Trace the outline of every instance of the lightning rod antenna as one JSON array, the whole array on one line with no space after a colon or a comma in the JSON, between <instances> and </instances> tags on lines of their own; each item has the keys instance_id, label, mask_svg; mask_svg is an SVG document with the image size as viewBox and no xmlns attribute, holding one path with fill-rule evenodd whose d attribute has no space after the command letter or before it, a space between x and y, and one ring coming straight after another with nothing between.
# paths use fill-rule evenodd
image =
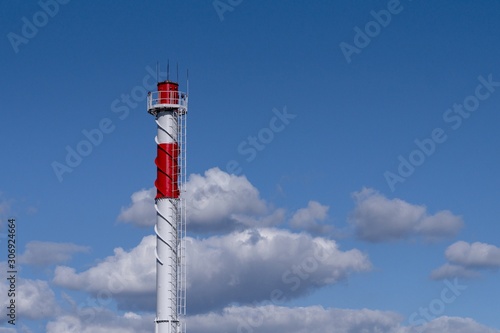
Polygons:
<instances>
[{"instance_id":1,"label":"lightning rod antenna","mask_svg":"<svg viewBox=\"0 0 500 333\"><path fill-rule=\"evenodd\" d=\"M169 58L167 61L167 81L169 81Z\"/></svg>"}]
</instances>

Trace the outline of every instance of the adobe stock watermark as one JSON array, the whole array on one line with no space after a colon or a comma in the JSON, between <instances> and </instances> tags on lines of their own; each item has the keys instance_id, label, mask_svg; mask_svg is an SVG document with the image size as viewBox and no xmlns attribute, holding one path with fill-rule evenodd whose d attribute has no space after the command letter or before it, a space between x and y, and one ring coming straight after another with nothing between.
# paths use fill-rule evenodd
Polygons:
<instances>
[{"instance_id":1,"label":"adobe stock watermark","mask_svg":"<svg viewBox=\"0 0 500 333\"><path fill-rule=\"evenodd\" d=\"M245 318L238 318L239 324L237 328L237 333L251 333L258 332L258 328L263 325L266 314L263 308L264 305L279 305L287 302L287 294L292 292L298 290L303 282L310 278L311 274L317 271L321 264L329 257L325 250L320 245L314 249L313 254L305 258L297 265L293 265L288 269L284 271L281 277L282 283L287 287L282 289L278 288L274 289L270 292L269 299L264 302L254 302L253 306L258 311Z\"/></svg>"},{"instance_id":2,"label":"adobe stock watermark","mask_svg":"<svg viewBox=\"0 0 500 333\"><path fill-rule=\"evenodd\" d=\"M448 279L444 281L445 287L441 291L439 297L435 298L429 302L427 306L418 308L418 311L413 312L409 317L409 324L413 326L420 326L425 324L440 316L445 312L447 305L448 305L456 301L459 296L467 289L467 286L459 284L458 280L456 277L453 281L449 281Z\"/></svg>"},{"instance_id":3,"label":"adobe stock watermark","mask_svg":"<svg viewBox=\"0 0 500 333\"><path fill-rule=\"evenodd\" d=\"M353 45L346 42L341 42L339 46L348 64L352 62L353 53L359 55L363 49L365 49L371 42L375 38L382 32L382 29L388 27L394 16L399 14L405 9L399 0L389 0L387 3L386 9L382 9L378 11L372 10L369 14L374 18L365 24L363 29L357 26L356 25L353 29L355 33L353 40ZM407 0L411 2L413 0Z\"/></svg>"},{"instance_id":4,"label":"adobe stock watermark","mask_svg":"<svg viewBox=\"0 0 500 333\"><path fill-rule=\"evenodd\" d=\"M224 21L224 14L227 12L232 12L234 11L235 7L239 6L243 1L244 0L214 0L212 4L221 22Z\"/></svg>"},{"instance_id":5,"label":"adobe stock watermark","mask_svg":"<svg viewBox=\"0 0 500 333\"><path fill-rule=\"evenodd\" d=\"M416 168L420 166L431 156L436 152L438 145L443 143L449 138L444 128L436 127L431 132L428 138L420 139L415 139L414 142L416 148L404 156L399 154L398 159L399 164L396 172L384 171L384 177L388 186L393 193L398 183L403 183L415 172ZM486 78L481 75L477 78L479 82L474 91L474 93L464 98L462 104L454 103L452 107L444 111L442 117L445 123L453 130L457 130L461 127L464 120L469 118L471 114L478 110L481 103L490 98L500 84L499 82L493 80L492 74L489 74Z\"/></svg>"},{"instance_id":6,"label":"adobe stock watermark","mask_svg":"<svg viewBox=\"0 0 500 333\"><path fill-rule=\"evenodd\" d=\"M296 114L289 113L285 105L281 111L276 108L272 109L273 116L269 120L266 126L262 128L253 135L249 135L237 145L237 152L248 164L257 158L258 154L267 148L279 133L283 132L297 116ZM230 159L225 166L225 170L228 175L221 176L224 179L219 179L219 184L226 185L230 182L230 175L239 176L243 174L243 169L242 162L238 159ZM210 203L205 194L204 197L196 199L196 203L192 198L193 202L198 209L203 209Z\"/></svg>"},{"instance_id":7,"label":"adobe stock watermark","mask_svg":"<svg viewBox=\"0 0 500 333\"><path fill-rule=\"evenodd\" d=\"M102 144L106 136L113 132L116 128L115 122L111 118L105 117L100 120L95 128L89 130L85 129L81 131L83 138L74 146L67 145L65 148L66 152L66 156L62 162L55 160L50 164L59 182L64 180L64 175L71 173L83 162L84 158L89 156L95 148ZM120 97L113 100L110 105L110 110L121 121L127 119L131 110L135 109L138 105L146 100L148 91L156 90L156 72L150 66L146 66L145 69L147 73L142 80L142 84L134 86L129 93L122 93ZM162 76L167 73L161 73Z\"/></svg>"},{"instance_id":8,"label":"adobe stock watermark","mask_svg":"<svg viewBox=\"0 0 500 333\"><path fill-rule=\"evenodd\" d=\"M4 223L0 222L0 245L4 243L7 238L7 233L3 231L4 227L1 225ZM5 224L5 229L7 229L7 224Z\"/></svg>"},{"instance_id":9,"label":"adobe stock watermark","mask_svg":"<svg viewBox=\"0 0 500 333\"><path fill-rule=\"evenodd\" d=\"M20 51L19 46L27 44L38 34L39 30L47 25L51 18L53 18L60 12L60 5L68 4L71 0L41 0L37 2L41 9L33 14L30 20L25 15L20 19L23 23L20 33L8 32L7 37L13 49L16 54Z\"/></svg>"},{"instance_id":10,"label":"adobe stock watermark","mask_svg":"<svg viewBox=\"0 0 500 333\"><path fill-rule=\"evenodd\" d=\"M245 160L248 162L255 160L259 152L264 150L274 139L275 135L283 131L297 115L288 113L286 105L284 106L282 112L275 108L272 111L274 115L269 121L268 126L261 128L256 135L250 135L237 146L238 153L242 156L246 156ZM238 169L234 170L234 168L238 168L238 161L232 160L227 163L228 172L232 170L239 173Z\"/></svg>"}]
</instances>

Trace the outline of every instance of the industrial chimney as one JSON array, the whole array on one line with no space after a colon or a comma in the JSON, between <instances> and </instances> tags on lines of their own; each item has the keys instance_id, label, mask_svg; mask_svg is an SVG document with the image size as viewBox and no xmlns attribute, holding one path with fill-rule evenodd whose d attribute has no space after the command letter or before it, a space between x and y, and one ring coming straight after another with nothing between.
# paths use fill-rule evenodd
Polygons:
<instances>
[{"instance_id":1,"label":"industrial chimney","mask_svg":"<svg viewBox=\"0 0 500 333\"><path fill-rule=\"evenodd\" d=\"M155 333L185 333L186 295L185 245L186 219L185 201L182 193L185 189L186 177L186 119L188 100L187 94L179 91L177 82L167 81L157 82L157 92L149 92L147 100L147 111L155 117L157 125L157 134L156 138L157 150L157 156L155 161L157 168L155 208L157 217L155 228L156 238L156 280L157 306L155 322Z\"/></svg>"}]
</instances>

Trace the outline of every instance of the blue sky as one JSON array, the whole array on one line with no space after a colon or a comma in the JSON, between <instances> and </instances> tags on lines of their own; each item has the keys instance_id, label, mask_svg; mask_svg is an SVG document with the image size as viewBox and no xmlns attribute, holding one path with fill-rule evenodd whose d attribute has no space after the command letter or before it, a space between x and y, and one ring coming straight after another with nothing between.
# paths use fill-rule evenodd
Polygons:
<instances>
[{"instance_id":1,"label":"blue sky","mask_svg":"<svg viewBox=\"0 0 500 333\"><path fill-rule=\"evenodd\" d=\"M169 58L172 78L178 62L180 89L186 91L186 73L189 69L188 162L189 181L187 185L189 249L188 332L238 331L283 332L322 332L500 332L495 299L500 260L498 187L500 183L497 126L500 119L500 86L498 1L283 1L107 1L100 3L62 0L16 1L1 2L1 139L0 228L4 233L9 216L17 219L20 306L17 326L8 325L5 316L0 317L1 332L93 332L151 332L154 313L153 196L156 123L146 111L144 92L156 82L153 74L158 61L163 72ZM70 167L66 161L68 149L78 150L97 128L102 135L82 159ZM280 289L287 301L273 303L271 294ZM6 244L2 240L1 275L5 275ZM6 301L6 283L1 284L2 302ZM53 165L67 166L59 176ZM327 258L320 261L317 252L326 250ZM306 267L307 273L294 271L293 267ZM311 318L308 324L296 319Z\"/></svg>"}]
</instances>

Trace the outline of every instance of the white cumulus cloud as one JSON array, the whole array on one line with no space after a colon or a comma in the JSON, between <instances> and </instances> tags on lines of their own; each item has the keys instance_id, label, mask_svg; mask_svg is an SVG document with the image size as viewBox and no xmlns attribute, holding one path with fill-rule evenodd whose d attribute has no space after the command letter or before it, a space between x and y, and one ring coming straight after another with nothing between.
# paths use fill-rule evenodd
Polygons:
<instances>
[{"instance_id":1,"label":"white cumulus cloud","mask_svg":"<svg viewBox=\"0 0 500 333\"><path fill-rule=\"evenodd\" d=\"M83 315L71 314L62 315L54 319L47 323L46 328L46 333L149 333L154 331L154 317L151 315L146 315L140 316L136 314L127 313L123 315L119 315L114 312L108 310L102 309L93 309L92 317L87 314Z\"/></svg>"},{"instance_id":2,"label":"white cumulus cloud","mask_svg":"<svg viewBox=\"0 0 500 333\"><path fill-rule=\"evenodd\" d=\"M130 223L137 226L144 227L149 227L155 225L156 221L156 212L154 206L154 199L156 195L156 190L154 187L149 189L143 189L136 192L131 195L131 202L130 206L126 207L122 207L121 212L118 217L118 221L126 223Z\"/></svg>"},{"instance_id":3,"label":"white cumulus cloud","mask_svg":"<svg viewBox=\"0 0 500 333\"><path fill-rule=\"evenodd\" d=\"M445 256L448 261L449 262L431 272L431 278L436 279L442 279L454 277L463 277L467 278L476 277L480 275L479 271L482 269L496 269L500 268L500 248L494 245L478 242L470 243L463 241L457 241L448 247L445 252Z\"/></svg>"},{"instance_id":4,"label":"white cumulus cloud","mask_svg":"<svg viewBox=\"0 0 500 333\"><path fill-rule=\"evenodd\" d=\"M74 253L86 253L90 251L90 247L80 246L75 244L69 243L44 242L40 241L33 241L26 244L25 252L19 256L20 263L29 264L40 266L63 263L69 261Z\"/></svg>"},{"instance_id":5,"label":"white cumulus cloud","mask_svg":"<svg viewBox=\"0 0 500 333\"><path fill-rule=\"evenodd\" d=\"M464 267L459 265L454 265L447 263L436 269L432 271L431 275L431 279L436 280L458 277L463 278L471 278L479 276L478 272Z\"/></svg>"},{"instance_id":6,"label":"white cumulus cloud","mask_svg":"<svg viewBox=\"0 0 500 333\"><path fill-rule=\"evenodd\" d=\"M421 326L414 327L402 325L403 317L395 312L364 309L349 309L325 308L320 306L298 307L291 308L273 305L253 306L231 306L217 312L211 312L187 317L187 328L190 333L211 333L228 332L247 333L251 332L270 333L282 332L293 333L322 333L326 332L339 333L487 333L500 333L500 331L480 324L470 318L450 317L445 316L439 317ZM46 333L144 333L154 331L154 317L149 314L126 313L122 315L106 310L99 310L91 319L73 314L62 315L49 322L46 327Z\"/></svg>"},{"instance_id":7,"label":"white cumulus cloud","mask_svg":"<svg viewBox=\"0 0 500 333\"><path fill-rule=\"evenodd\" d=\"M447 316L443 316L435 319L421 326L413 328L408 328L402 332L413 333L499 333L500 330L495 329L487 327L478 323L471 318L451 317Z\"/></svg>"},{"instance_id":8,"label":"white cumulus cloud","mask_svg":"<svg viewBox=\"0 0 500 333\"><path fill-rule=\"evenodd\" d=\"M238 176L224 172L217 168L213 168L206 171L203 176L198 174L191 174L186 185L186 191L188 226L193 231L229 231L251 227L264 227L276 225L282 222L284 215L284 211L271 209L264 200L260 198L259 192L248 180L245 176Z\"/></svg>"},{"instance_id":9,"label":"white cumulus cloud","mask_svg":"<svg viewBox=\"0 0 500 333\"><path fill-rule=\"evenodd\" d=\"M150 309L154 301L154 294L156 277L154 252L155 248L155 236L149 236L144 238L138 246L129 251L120 248L116 248L113 255L106 258L95 266L85 271L79 273L73 268L66 266L57 266L54 273L53 281L56 285L75 290L84 290L96 296L105 297L112 297L117 299L119 305L125 308L134 310L140 308Z\"/></svg>"},{"instance_id":10,"label":"white cumulus cloud","mask_svg":"<svg viewBox=\"0 0 500 333\"><path fill-rule=\"evenodd\" d=\"M187 207L187 223L191 232L212 232L229 231L251 227L260 227L273 226L282 222L284 218L284 210L272 210L260 196L258 191L248 180L245 176L238 176L226 173L218 168L213 168L206 171L203 175L191 174L186 184L185 196ZM131 196L131 204L127 207L123 207L118 217L119 221L143 227L153 226L156 221L156 212L154 206L154 200L156 193L155 188L139 190Z\"/></svg>"},{"instance_id":11,"label":"white cumulus cloud","mask_svg":"<svg viewBox=\"0 0 500 333\"><path fill-rule=\"evenodd\" d=\"M353 194L356 204L356 206L350 217L350 223L354 226L356 234L360 239L372 242L381 242L405 239L416 236L420 236L427 240L435 240L456 235L463 225L461 217L457 216L446 210L440 211L433 215L429 215L425 206L415 205L411 204L399 199L388 199L378 192L372 189L365 188L360 191Z\"/></svg>"},{"instance_id":12,"label":"white cumulus cloud","mask_svg":"<svg viewBox=\"0 0 500 333\"><path fill-rule=\"evenodd\" d=\"M0 305L2 309L6 309L11 299L15 299L16 309L16 315L20 318L32 319L34 320L38 319L51 318L59 312L60 308L57 303L54 292L46 281L40 280L25 279L25 278L20 279L18 274L14 274L14 280L8 280L13 276L7 272L7 266L4 261L0 267L2 270L0 288ZM11 281L14 286L15 297L8 297ZM5 314L0 319L0 324L7 321L8 318Z\"/></svg>"},{"instance_id":13,"label":"white cumulus cloud","mask_svg":"<svg viewBox=\"0 0 500 333\"><path fill-rule=\"evenodd\" d=\"M457 264L467 267L476 268L500 268L500 248L493 245L479 242L469 243L462 241L458 241L448 247L445 253L446 258L451 262Z\"/></svg>"},{"instance_id":14,"label":"white cumulus cloud","mask_svg":"<svg viewBox=\"0 0 500 333\"><path fill-rule=\"evenodd\" d=\"M221 237L213 237L202 240L189 239L188 254L190 254L188 275L191 312L203 312L215 308L221 308L234 302L246 304L268 300L273 297L273 292L280 294L283 301L294 299L304 295L313 290L347 279L352 272L363 272L371 269L371 264L366 255L356 249L345 251L340 250L336 242L325 238L315 237L302 233L298 234L283 230L265 228L237 232Z\"/></svg>"},{"instance_id":15,"label":"white cumulus cloud","mask_svg":"<svg viewBox=\"0 0 500 333\"><path fill-rule=\"evenodd\" d=\"M371 270L371 264L366 255L356 249L342 251L334 241L305 234L297 234L284 230L265 228L238 231L222 236L214 236L204 239L187 238L188 288L190 311L196 313L221 308L235 302L246 304L268 300L275 289L281 290L283 298L292 299L299 297L315 289L336 283L347 278L351 273ZM60 286L77 290L83 290L95 295L102 293L116 299L120 308L127 310L153 310L155 306L155 258L154 254L155 236L146 236L138 246L128 252L118 247L113 256L108 257L94 267L82 272L77 272L74 268L63 266L56 267L53 282Z\"/></svg>"},{"instance_id":16,"label":"white cumulus cloud","mask_svg":"<svg viewBox=\"0 0 500 333\"><path fill-rule=\"evenodd\" d=\"M395 333L399 332L399 323L403 318L398 314L391 312L376 311L364 309L360 310L326 309L320 306L290 308L272 305L255 307L233 307L225 308L221 313L211 313L188 317L188 326L193 333L240 332L250 332L273 333L277 332L298 333L322 333L326 332L345 333Z\"/></svg>"},{"instance_id":17,"label":"white cumulus cloud","mask_svg":"<svg viewBox=\"0 0 500 333\"><path fill-rule=\"evenodd\" d=\"M295 229L304 230L312 234L327 234L333 231L333 226L327 224L321 223L327 219L329 207L321 204L315 201L309 201L307 208L302 208L296 211L290 220L290 226Z\"/></svg>"},{"instance_id":18,"label":"white cumulus cloud","mask_svg":"<svg viewBox=\"0 0 500 333\"><path fill-rule=\"evenodd\" d=\"M188 318L188 327L192 333L243 332L273 333L277 332L298 333L322 333L326 332L339 333L472 333L499 333L500 331L480 324L469 318L449 317L439 317L418 327L404 326L400 323L404 320L398 313L365 309L347 309L325 308L317 306L290 308L272 305L255 307L233 307L225 308L222 312L202 314Z\"/></svg>"}]
</instances>

